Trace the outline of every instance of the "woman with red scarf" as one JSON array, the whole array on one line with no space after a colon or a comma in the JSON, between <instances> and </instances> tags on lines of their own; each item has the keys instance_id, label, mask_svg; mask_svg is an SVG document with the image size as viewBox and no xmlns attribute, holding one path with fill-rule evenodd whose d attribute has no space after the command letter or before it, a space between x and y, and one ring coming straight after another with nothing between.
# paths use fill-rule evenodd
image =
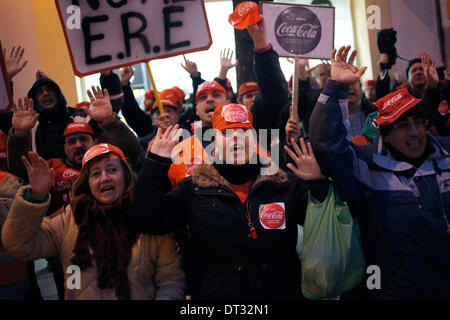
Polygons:
<instances>
[{"instance_id":1,"label":"woman with red scarf","mask_svg":"<svg viewBox=\"0 0 450 320\"><path fill-rule=\"evenodd\" d=\"M118 299L122 300L135 299L184 299L184 277L175 243L171 235L159 236L140 235L130 226L129 213L135 181L135 177L122 151L117 147L107 144L99 144L89 149L83 157L80 177L74 182L73 189L74 198L69 206L49 217L44 217L50 202L50 193L55 173L37 153L30 152L22 159L27 169L31 186L22 187L17 193L2 231L2 242L8 251L23 260L32 260L59 255L64 269L71 273L65 273L65 299L100 300Z\"/></svg>"}]
</instances>

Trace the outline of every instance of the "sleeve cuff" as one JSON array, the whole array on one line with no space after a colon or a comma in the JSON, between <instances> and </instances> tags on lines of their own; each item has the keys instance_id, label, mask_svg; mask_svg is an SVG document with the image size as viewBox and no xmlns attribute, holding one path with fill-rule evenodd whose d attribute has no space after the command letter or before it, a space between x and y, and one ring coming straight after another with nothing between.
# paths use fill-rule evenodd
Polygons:
<instances>
[{"instance_id":1,"label":"sleeve cuff","mask_svg":"<svg viewBox=\"0 0 450 320\"><path fill-rule=\"evenodd\" d=\"M172 159L170 158L162 157L153 153L149 151L147 154L147 158L148 158L155 161L159 162L169 165L173 164L172 163Z\"/></svg>"},{"instance_id":2,"label":"sleeve cuff","mask_svg":"<svg viewBox=\"0 0 450 320\"><path fill-rule=\"evenodd\" d=\"M262 53L271 49L272 48L272 44L270 43L265 47L257 49L255 47L254 50L253 48L254 52L258 53Z\"/></svg>"}]
</instances>

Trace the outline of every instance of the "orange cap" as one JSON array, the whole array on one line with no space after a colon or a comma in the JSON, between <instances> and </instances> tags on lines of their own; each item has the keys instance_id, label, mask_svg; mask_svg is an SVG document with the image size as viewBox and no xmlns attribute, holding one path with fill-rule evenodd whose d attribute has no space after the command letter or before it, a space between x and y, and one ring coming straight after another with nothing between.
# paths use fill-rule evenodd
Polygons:
<instances>
[{"instance_id":1,"label":"orange cap","mask_svg":"<svg viewBox=\"0 0 450 320\"><path fill-rule=\"evenodd\" d=\"M379 116L376 122L380 126L392 124L394 122L403 114L423 100L417 99L409 93L407 88L402 88L402 89L387 95L375 102L377 107Z\"/></svg>"},{"instance_id":2,"label":"orange cap","mask_svg":"<svg viewBox=\"0 0 450 320\"><path fill-rule=\"evenodd\" d=\"M197 89L195 102L196 102L197 104L199 95L203 93L204 92L217 90L222 92L225 96L227 94L226 90L218 83L214 81L209 81L201 83Z\"/></svg>"},{"instance_id":3,"label":"orange cap","mask_svg":"<svg viewBox=\"0 0 450 320\"><path fill-rule=\"evenodd\" d=\"M250 25L254 25L260 22L262 18L259 13L259 7L257 3L250 1L246 1L237 5L234 12L230 14L228 20L231 25L235 28L240 30L245 29Z\"/></svg>"},{"instance_id":4,"label":"orange cap","mask_svg":"<svg viewBox=\"0 0 450 320\"><path fill-rule=\"evenodd\" d=\"M145 93L145 98L148 99L155 99L155 95L153 90L151 89L149 90Z\"/></svg>"},{"instance_id":5,"label":"orange cap","mask_svg":"<svg viewBox=\"0 0 450 320\"><path fill-rule=\"evenodd\" d=\"M175 90L171 89L165 89L167 90L163 90L160 94L160 99L162 106L171 106L177 109L178 113L180 111L179 104L179 96L177 92ZM155 102L151 110L152 113L156 111L158 109L158 105L156 101Z\"/></svg>"},{"instance_id":6,"label":"orange cap","mask_svg":"<svg viewBox=\"0 0 450 320\"><path fill-rule=\"evenodd\" d=\"M68 124L64 132L62 137L64 137L71 134L78 133L84 133L89 134L93 136L95 136L95 135L91 127L88 123L82 122L74 122L69 124Z\"/></svg>"},{"instance_id":7,"label":"orange cap","mask_svg":"<svg viewBox=\"0 0 450 320\"><path fill-rule=\"evenodd\" d=\"M253 128L253 118L251 112L247 110L245 106L238 104L234 104L223 104L215 109L211 120L213 128L221 131L226 129L243 128Z\"/></svg>"},{"instance_id":8,"label":"orange cap","mask_svg":"<svg viewBox=\"0 0 450 320\"><path fill-rule=\"evenodd\" d=\"M104 143L95 145L88 150L84 155L82 161L82 167L81 172L87 163L93 159L99 156L104 154L113 153L117 155L122 159L125 161L127 161L123 152L117 147L109 144Z\"/></svg>"},{"instance_id":9,"label":"orange cap","mask_svg":"<svg viewBox=\"0 0 450 320\"><path fill-rule=\"evenodd\" d=\"M242 84L239 88L238 92L238 96L240 96L248 92L253 91L259 91L259 88L257 83L253 81L249 81Z\"/></svg>"},{"instance_id":10,"label":"orange cap","mask_svg":"<svg viewBox=\"0 0 450 320\"><path fill-rule=\"evenodd\" d=\"M183 90L176 86L175 85L172 89L177 95L179 100L177 100L181 103L183 102L185 98L185 94Z\"/></svg>"}]
</instances>

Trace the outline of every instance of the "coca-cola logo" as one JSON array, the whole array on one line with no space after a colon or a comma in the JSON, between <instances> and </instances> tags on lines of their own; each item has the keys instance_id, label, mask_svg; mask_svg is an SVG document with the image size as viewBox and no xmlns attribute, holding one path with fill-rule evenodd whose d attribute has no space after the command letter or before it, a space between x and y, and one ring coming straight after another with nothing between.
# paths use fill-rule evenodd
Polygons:
<instances>
[{"instance_id":1,"label":"coca-cola logo","mask_svg":"<svg viewBox=\"0 0 450 320\"><path fill-rule=\"evenodd\" d=\"M63 176L64 178L68 178L77 177L81 174L79 172L71 169L68 169L64 171Z\"/></svg>"},{"instance_id":2,"label":"coca-cola logo","mask_svg":"<svg viewBox=\"0 0 450 320\"><path fill-rule=\"evenodd\" d=\"M249 122L248 121L247 111L244 108L246 107L242 107L238 105L229 105L224 107L223 111L223 115L225 119L226 122L241 123Z\"/></svg>"},{"instance_id":3,"label":"coca-cola logo","mask_svg":"<svg viewBox=\"0 0 450 320\"><path fill-rule=\"evenodd\" d=\"M246 2L239 6L238 11L239 16L243 16L244 15L251 9L257 6L256 3L252 2Z\"/></svg>"},{"instance_id":4,"label":"coca-cola logo","mask_svg":"<svg viewBox=\"0 0 450 320\"><path fill-rule=\"evenodd\" d=\"M385 108L389 107L397 102L403 98L403 97L402 93L400 93L398 94L392 98L385 102L384 106L383 106L382 110L387 109Z\"/></svg>"},{"instance_id":5,"label":"coca-cola logo","mask_svg":"<svg viewBox=\"0 0 450 320\"><path fill-rule=\"evenodd\" d=\"M281 47L288 52L298 55L300 55L308 53L315 49L321 40L321 33L322 29L320 21L314 12L304 7L291 7L282 11L275 22L275 35Z\"/></svg>"},{"instance_id":6,"label":"coca-cola logo","mask_svg":"<svg viewBox=\"0 0 450 320\"><path fill-rule=\"evenodd\" d=\"M259 217L262 226L267 229L277 229L281 227L285 224L285 212L283 203L270 203L272 204L263 205L260 209Z\"/></svg>"}]
</instances>

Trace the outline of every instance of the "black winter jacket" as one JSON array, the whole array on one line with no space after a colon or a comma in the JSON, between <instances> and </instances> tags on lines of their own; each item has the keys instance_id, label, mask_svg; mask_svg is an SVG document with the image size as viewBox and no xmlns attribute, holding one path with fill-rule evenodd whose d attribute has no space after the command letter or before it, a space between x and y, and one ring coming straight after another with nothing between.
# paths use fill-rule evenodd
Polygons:
<instances>
[{"instance_id":1,"label":"black winter jacket","mask_svg":"<svg viewBox=\"0 0 450 320\"><path fill-rule=\"evenodd\" d=\"M61 138L67 125L73 121L68 110L66 100L57 84L52 80L48 78L43 78L36 81L28 93L29 98L33 99L35 110L39 113L38 122L39 123L34 134L36 149L37 153L46 160L53 158L63 158L65 154ZM38 103L35 92L36 88L45 83L51 84L55 87L57 92L56 96L58 100L57 104L52 109L43 109Z\"/></svg>"},{"instance_id":2,"label":"black winter jacket","mask_svg":"<svg viewBox=\"0 0 450 320\"><path fill-rule=\"evenodd\" d=\"M303 224L307 203L308 183L281 170L276 175L262 175L257 178L251 188L244 205L233 191L229 183L212 165L204 164L196 168L192 176L182 180L177 188L171 191L171 186L167 177L170 161L153 155L151 159L146 157L135 190L134 202L132 210L132 220L139 232L151 234L165 234L185 225L189 226L191 236L193 272L191 293L193 299L301 299L301 264L296 252L297 234L297 224ZM260 222L259 215L262 205L281 202L285 208L285 229L265 229ZM256 229L257 239L252 239L246 213L250 212L250 220ZM328 187L328 183L316 183L314 188L323 190L323 186Z\"/></svg>"}]
</instances>

